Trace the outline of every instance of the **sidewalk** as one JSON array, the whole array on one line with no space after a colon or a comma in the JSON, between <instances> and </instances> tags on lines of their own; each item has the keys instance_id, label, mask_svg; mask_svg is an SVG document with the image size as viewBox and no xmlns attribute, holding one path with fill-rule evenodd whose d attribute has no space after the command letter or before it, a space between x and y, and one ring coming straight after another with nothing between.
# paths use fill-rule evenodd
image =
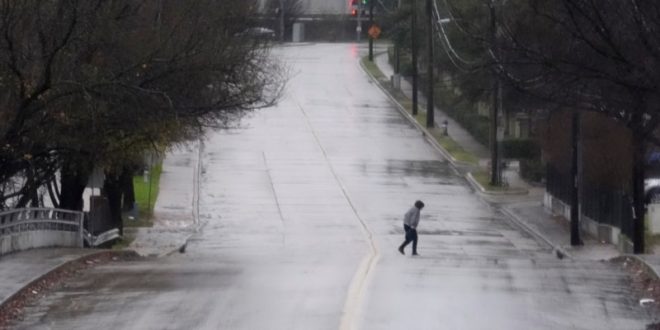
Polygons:
<instances>
[{"instance_id":1,"label":"sidewalk","mask_svg":"<svg viewBox=\"0 0 660 330\"><path fill-rule=\"evenodd\" d=\"M13 253L0 257L0 291L0 307L22 289L45 275L69 262L77 260L83 257L95 254L104 250L65 248L56 248L54 249L37 249Z\"/></svg>"},{"instance_id":2,"label":"sidewalk","mask_svg":"<svg viewBox=\"0 0 660 330\"><path fill-rule=\"evenodd\" d=\"M457 142L467 151L477 156L480 160L480 165L484 160L489 161L490 157L490 153L488 148L482 145L473 138L467 130L466 130L444 112L441 109L435 108L435 119L436 125L447 119L448 125L448 135ZM383 74L389 78L394 74L394 70L388 61L387 52L379 54L374 57L374 61ZM410 82L402 77L400 83L402 92L410 99L412 99L412 86ZM419 109L426 112L426 99L421 90L418 94Z\"/></svg>"},{"instance_id":3,"label":"sidewalk","mask_svg":"<svg viewBox=\"0 0 660 330\"><path fill-rule=\"evenodd\" d=\"M191 145L176 147L169 151L163 161L160 182L160 190L154 207L153 226L149 228L137 228L132 234L136 237L128 248L143 256L163 256L178 250L184 246L189 238L198 230L199 223L198 214L198 191L201 168L200 156L203 149L203 143L197 143Z\"/></svg>"},{"instance_id":4,"label":"sidewalk","mask_svg":"<svg viewBox=\"0 0 660 330\"><path fill-rule=\"evenodd\" d=\"M176 148L168 153L163 163L163 171L161 176L160 191L154 210L154 226L150 228L125 228L127 235L136 236L129 249L143 256L162 256L179 250L196 231L199 223L197 213L197 188L199 180L200 165L199 160L200 149L199 145ZM28 287L51 274L69 263L99 254L106 253L111 250L65 248L45 248L16 252L0 257L0 307L6 304L24 288Z\"/></svg>"},{"instance_id":5,"label":"sidewalk","mask_svg":"<svg viewBox=\"0 0 660 330\"><path fill-rule=\"evenodd\" d=\"M579 260L607 260L621 255L614 245L608 244L603 244L596 240L585 235L583 239L584 246L575 247L571 246L569 224L566 220L551 214L543 205L544 188L533 187L520 178L516 169L509 169L503 173L511 188L521 188L528 192L524 195L506 194L499 194L493 191L483 195L485 199L495 205L520 228L551 248L558 257ZM488 148L480 144L464 129L441 110L436 108L435 113L436 123L447 119L449 123L449 136L465 150L472 153L478 157L482 166L488 163L490 156ZM375 55L374 62L386 77L390 77L395 73L388 61L387 52ZM406 79L401 79L401 90L410 99L412 95L411 85ZM660 258L647 260L657 262L657 268L660 269ZM419 95L420 104L425 102L423 96ZM474 184L479 184L473 180L469 180Z\"/></svg>"},{"instance_id":6,"label":"sidewalk","mask_svg":"<svg viewBox=\"0 0 660 330\"><path fill-rule=\"evenodd\" d=\"M507 204L501 208L502 212L515 221L518 225L541 241L552 247L555 254L560 258L568 258L578 260L608 260L621 255L614 245L601 243L593 238L584 234L582 235L583 245L575 247L571 246L569 222L561 217L553 215L543 206L541 201L537 201L522 202Z\"/></svg>"}]
</instances>

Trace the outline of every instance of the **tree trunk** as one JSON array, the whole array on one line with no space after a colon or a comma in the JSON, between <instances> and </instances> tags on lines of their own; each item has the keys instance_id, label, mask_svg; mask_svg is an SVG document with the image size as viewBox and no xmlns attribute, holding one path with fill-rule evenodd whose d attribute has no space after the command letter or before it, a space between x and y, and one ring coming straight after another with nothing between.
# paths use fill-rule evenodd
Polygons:
<instances>
[{"instance_id":1,"label":"tree trunk","mask_svg":"<svg viewBox=\"0 0 660 330\"><path fill-rule=\"evenodd\" d=\"M122 188L120 180L120 176L115 172L106 172L106 175L104 183L103 192L104 196L108 199L109 208L110 208L111 221L113 226L119 229L119 233L123 236L122 202Z\"/></svg>"},{"instance_id":2,"label":"tree trunk","mask_svg":"<svg viewBox=\"0 0 660 330\"><path fill-rule=\"evenodd\" d=\"M35 178L35 174L31 164L26 167L25 171L26 181L25 185L22 191L22 195L16 205L17 208L23 208L28 206L28 203L32 207L39 207L38 187Z\"/></svg>"},{"instance_id":3,"label":"tree trunk","mask_svg":"<svg viewBox=\"0 0 660 330\"><path fill-rule=\"evenodd\" d=\"M580 140L581 136L580 132L581 128L580 119L580 112L577 110L573 110L572 119L572 125L571 142L572 146L571 169L572 186L571 193L571 205L570 220L571 236L570 240L572 246L583 245L580 235L580 183L581 178L579 173L580 163Z\"/></svg>"},{"instance_id":4,"label":"tree trunk","mask_svg":"<svg viewBox=\"0 0 660 330\"><path fill-rule=\"evenodd\" d=\"M89 175L88 171L83 171L69 164L64 164L61 169L61 179L60 177L61 189L59 199L60 203L59 207L65 209L79 211L83 211L83 195Z\"/></svg>"},{"instance_id":5,"label":"tree trunk","mask_svg":"<svg viewBox=\"0 0 660 330\"><path fill-rule=\"evenodd\" d=\"M644 220L645 216L644 193L644 185L645 167L644 158L645 152L644 139L641 133L637 132L633 132L633 164L632 179L633 183L632 187L633 191L633 248L635 254L639 254L644 253L645 249L644 235L645 231Z\"/></svg>"},{"instance_id":6,"label":"tree trunk","mask_svg":"<svg viewBox=\"0 0 660 330\"><path fill-rule=\"evenodd\" d=\"M119 179L121 184L121 187L123 195L123 211L128 211L132 210L135 202L135 197L133 181L133 171L128 167L124 167L121 174Z\"/></svg>"}]
</instances>

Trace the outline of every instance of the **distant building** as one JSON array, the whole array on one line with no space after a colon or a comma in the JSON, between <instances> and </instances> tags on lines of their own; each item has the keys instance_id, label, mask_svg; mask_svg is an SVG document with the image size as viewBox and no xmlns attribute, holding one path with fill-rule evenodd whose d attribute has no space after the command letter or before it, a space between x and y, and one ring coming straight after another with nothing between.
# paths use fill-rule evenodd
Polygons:
<instances>
[{"instance_id":1,"label":"distant building","mask_svg":"<svg viewBox=\"0 0 660 330\"><path fill-rule=\"evenodd\" d=\"M329 15L344 15L350 13L349 4L349 0L299 0L302 5L304 16ZM266 3L269 1L280 1L278 0L258 0L259 2L260 8L264 8Z\"/></svg>"}]
</instances>

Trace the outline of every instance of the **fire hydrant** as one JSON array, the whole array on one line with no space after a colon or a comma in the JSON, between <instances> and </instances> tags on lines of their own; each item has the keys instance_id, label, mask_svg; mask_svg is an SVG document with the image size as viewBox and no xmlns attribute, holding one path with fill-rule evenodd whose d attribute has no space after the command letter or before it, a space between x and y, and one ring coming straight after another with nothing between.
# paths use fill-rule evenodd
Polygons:
<instances>
[{"instance_id":1,"label":"fire hydrant","mask_svg":"<svg viewBox=\"0 0 660 330\"><path fill-rule=\"evenodd\" d=\"M443 122L442 126L443 130L443 134L444 136L448 136L448 121L445 119Z\"/></svg>"}]
</instances>

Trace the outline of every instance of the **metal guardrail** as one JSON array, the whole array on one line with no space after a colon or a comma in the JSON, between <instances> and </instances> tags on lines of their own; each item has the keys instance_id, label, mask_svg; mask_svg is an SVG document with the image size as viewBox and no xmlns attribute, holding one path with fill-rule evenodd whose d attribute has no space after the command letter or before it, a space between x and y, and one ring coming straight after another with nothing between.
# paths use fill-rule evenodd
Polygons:
<instances>
[{"instance_id":1,"label":"metal guardrail","mask_svg":"<svg viewBox=\"0 0 660 330\"><path fill-rule=\"evenodd\" d=\"M14 209L0 212L0 237L18 234L26 232L35 231L75 232L79 238L78 240L78 247L83 247L83 236L84 230L83 226L84 220L84 212L50 208L22 208L20 209Z\"/></svg>"},{"instance_id":2,"label":"metal guardrail","mask_svg":"<svg viewBox=\"0 0 660 330\"><path fill-rule=\"evenodd\" d=\"M84 247L86 242L89 247L95 247L112 240L120 238L119 230L115 228L99 234L100 235L93 235L84 228L85 215L83 212L60 209L48 208L20 208L0 212L0 239L4 236L10 236L33 231L47 231L76 233L77 238L75 247Z\"/></svg>"},{"instance_id":3,"label":"metal guardrail","mask_svg":"<svg viewBox=\"0 0 660 330\"><path fill-rule=\"evenodd\" d=\"M83 227L85 216L83 212L49 208L20 208L0 212L0 255L33 248L53 246L72 247L84 247L83 237L84 231Z\"/></svg>"},{"instance_id":4,"label":"metal guardrail","mask_svg":"<svg viewBox=\"0 0 660 330\"><path fill-rule=\"evenodd\" d=\"M121 237L119 234L119 229L115 228L107 231L95 236L90 233L86 230L84 230L84 239L88 246L95 247L107 242L117 239Z\"/></svg>"}]
</instances>

